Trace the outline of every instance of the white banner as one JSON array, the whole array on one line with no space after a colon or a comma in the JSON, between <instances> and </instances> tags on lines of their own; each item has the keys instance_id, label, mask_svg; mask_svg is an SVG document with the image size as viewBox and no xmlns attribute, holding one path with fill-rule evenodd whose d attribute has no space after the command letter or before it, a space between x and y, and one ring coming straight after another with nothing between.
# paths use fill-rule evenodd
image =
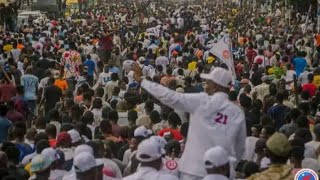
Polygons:
<instances>
[{"instance_id":1,"label":"white banner","mask_svg":"<svg viewBox=\"0 0 320 180\"><path fill-rule=\"evenodd\" d=\"M236 77L235 72L233 57L232 51L231 48L231 41L229 35L226 35L220 39L217 43L211 44L211 46L210 53L211 53L217 57L224 63L228 66L229 70L233 75L235 77Z\"/></svg>"}]
</instances>

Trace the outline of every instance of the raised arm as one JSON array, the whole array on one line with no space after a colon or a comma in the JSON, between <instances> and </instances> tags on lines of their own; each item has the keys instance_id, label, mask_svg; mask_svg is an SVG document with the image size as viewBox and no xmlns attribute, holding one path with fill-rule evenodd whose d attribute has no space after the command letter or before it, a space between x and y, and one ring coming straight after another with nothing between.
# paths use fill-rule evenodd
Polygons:
<instances>
[{"instance_id":1,"label":"raised arm","mask_svg":"<svg viewBox=\"0 0 320 180\"><path fill-rule=\"evenodd\" d=\"M134 64L133 68L135 73L135 79L139 82L141 82L141 87L143 88L153 96L163 103L164 104L178 110L191 113L195 111L201 104L205 103L205 100L209 98L206 94L202 93L185 94L174 91L161 85L147 80L143 80L141 79L142 75L142 71L138 64Z\"/></svg>"}]
</instances>

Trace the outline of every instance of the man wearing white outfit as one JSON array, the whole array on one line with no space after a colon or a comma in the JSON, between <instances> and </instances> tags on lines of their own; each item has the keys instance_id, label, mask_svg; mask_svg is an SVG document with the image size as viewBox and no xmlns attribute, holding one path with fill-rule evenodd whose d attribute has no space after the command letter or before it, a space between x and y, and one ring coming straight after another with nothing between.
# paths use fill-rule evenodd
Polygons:
<instances>
[{"instance_id":1,"label":"man wearing white outfit","mask_svg":"<svg viewBox=\"0 0 320 180\"><path fill-rule=\"evenodd\" d=\"M226 149L231 155L237 158L237 160L241 160L245 147L246 132L245 117L242 109L233 103L228 98L228 94L232 81L232 76L230 72L222 68L217 67L209 74L201 74L201 78L206 79L206 82L204 88L206 93L200 93L188 94L178 93L167 88L161 85L141 78L142 74L141 70L136 63L133 67L135 74L135 79L141 83L141 87L147 91L153 96L159 100L164 104L181 111L190 113L190 125L185 149L180 161L181 165L179 169L181 171L181 175L180 179L187 180L199 180L203 178L206 173L204 165L202 160L202 156L208 149L219 145Z\"/></svg>"}]
</instances>

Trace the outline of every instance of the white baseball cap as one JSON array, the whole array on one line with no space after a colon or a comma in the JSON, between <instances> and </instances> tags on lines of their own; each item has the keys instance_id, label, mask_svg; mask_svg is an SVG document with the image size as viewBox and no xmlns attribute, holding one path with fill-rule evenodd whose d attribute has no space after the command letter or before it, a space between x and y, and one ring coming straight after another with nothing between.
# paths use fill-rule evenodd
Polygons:
<instances>
[{"instance_id":1,"label":"white baseball cap","mask_svg":"<svg viewBox=\"0 0 320 180\"><path fill-rule=\"evenodd\" d=\"M230 86L232 83L232 74L227 70L223 68L217 67L216 66L213 71L208 74L202 73L200 75L201 78L204 79L211 80L217 84L224 87L230 87Z\"/></svg>"},{"instance_id":2,"label":"white baseball cap","mask_svg":"<svg viewBox=\"0 0 320 180\"><path fill-rule=\"evenodd\" d=\"M164 149L167 143L167 142L163 137L157 136L152 136L151 135L150 140L152 140L156 142Z\"/></svg>"},{"instance_id":3,"label":"white baseball cap","mask_svg":"<svg viewBox=\"0 0 320 180\"><path fill-rule=\"evenodd\" d=\"M57 158L57 154L56 150L50 147L49 148L45 148L41 153L41 155L43 155L51 158L52 161L55 161Z\"/></svg>"},{"instance_id":4,"label":"white baseball cap","mask_svg":"<svg viewBox=\"0 0 320 180\"><path fill-rule=\"evenodd\" d=\"M73 129L71 130L70 130L67 132L70 136L72 140L72 143L75 143L81 140L81 138L80 134L77 130Z\"/></svg>"},{"instance_id":5,"label":"white baseball cap","mask_svg":"<svg viewBox=\"0 0 320 180\"><path fill-rule=\"evenodd\" d=\"M207 150L204 156L205 167L208 168L219 167L224 165L230 162L234 162L236 159L230 156L229 155L229 154L225 149L220 146L217 146L212 148L208 150Z\"/></svg>"},{"instance_id":6,"label":"white baseball cap","mask_svg":"<svg viewBox=\"0 0 320 180\"><path fill-rule=\"evenodd\" d=\"M74 154L79 154L83 152L87 152L93 155L94 153L93 148L88 145L84 144L77 146L74 151Z\"/></svg>"},{"instance_id":7,"label":"white baseball cap","mask_svg":"<svg viewBox=\"0 0 320 180\"><path fill-rule=\"evenodd\" d=\"M144 62L145 61L145 57L141 56L142 57L139 57L138 61L140 62Z\"/></svg>"},{"instance_id":8,"label":"white baseball cap","mask_svg":"<svg viewBox=\"0 0 320 180\"><path fill-rule=\"evenodd\" d=\"M148 135L147 127L146 129L144 126L139 126L141 127L136 128L134 132L134 137L140 136L145 137L149 136Z\"/></svg>"},{"instance_id":9,"label":"white baseball cap","mask_svg":"<svg viewBox=\"0 0 320 180\"><path fill-rule=\"evenodd\" d=\"M136 157L140 162L151 162L156 160L162 157L163 149L160 144L159 145L156 141L149 139L145 139L147 140L142 141L138 146Z\"/></svg>"},{"instance_id":10,"label":"white baseball cap","mask_svg":"<svg viewBox=\"0 0 320 180\"><path fill-rule=\"evenodd\" d=\"M104 164L103 161L98 159L96 160L93 155L88 152L82 152L78 154L77 153L74 159L74 166L75 172L79 172L80 173L85 172L92 169L93 168Z\"/></svg>"}]
</instances>

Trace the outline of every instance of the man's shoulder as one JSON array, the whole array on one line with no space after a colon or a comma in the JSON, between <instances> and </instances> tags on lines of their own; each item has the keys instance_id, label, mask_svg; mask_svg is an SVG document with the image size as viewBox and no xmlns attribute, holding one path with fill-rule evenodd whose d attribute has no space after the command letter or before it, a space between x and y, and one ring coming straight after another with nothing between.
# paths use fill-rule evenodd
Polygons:
<instances>
[{"instance_id":1,"label":"man's shoulder","mask_svg":"<svg viewBox=\"0 0 320 180\"><path fill-rule=\"evenodd\" d=\"M257 173L253 175L246 179L249 180L269 180L273 179L278 180L290 180L294 178L292 173L290 172L293 170L292 166L288 165L282 165L282 166L270 168L260 173Z\"/></svg>"}]
</instances>

